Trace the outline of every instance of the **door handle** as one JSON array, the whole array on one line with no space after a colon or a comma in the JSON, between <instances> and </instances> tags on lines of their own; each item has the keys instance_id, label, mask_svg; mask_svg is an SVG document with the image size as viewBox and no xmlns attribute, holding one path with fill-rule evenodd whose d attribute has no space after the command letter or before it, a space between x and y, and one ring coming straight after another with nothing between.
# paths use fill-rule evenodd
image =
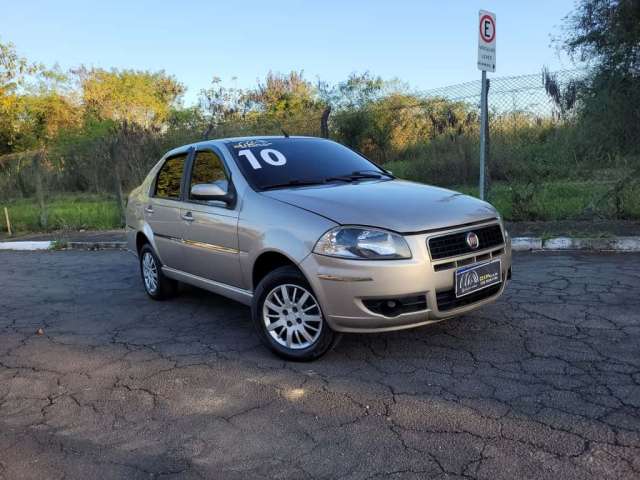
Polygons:
<instances>
[{"instance_id":1,"label":"door handle","mask_svg":"<svg viewBox=\"0 0 640 480\"><path fill-rule=\"evenodd\" d=\"M194 218L192 214L192 212L187 212L183 214L182 213L181 218L184 220L190 222L194 220Z\"/></svg>"},{"instance_id":2,"label":"door handle","mask_svg":"<svg viewBox=\"0 0 640 480\"><path fill-rule=\"evenodd\" d=\"M150 214L154 212L152 211L154 211L152 206L150 205L144 208L145 212L149 213Z\"/></svg>"}]
</instances>

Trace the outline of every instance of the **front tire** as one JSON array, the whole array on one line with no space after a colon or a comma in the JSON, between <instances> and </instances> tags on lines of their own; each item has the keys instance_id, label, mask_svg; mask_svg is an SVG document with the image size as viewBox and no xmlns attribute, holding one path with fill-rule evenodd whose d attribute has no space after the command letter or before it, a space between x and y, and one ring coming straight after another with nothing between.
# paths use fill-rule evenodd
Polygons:
<instances>
[{"instance_id":1,"label":"front tire","mask_svg":"<svg viewBox=\"0 0 640 480\"><path fill-rule=\"evenodd\" d=\"M278 268L262 279L254 293L252 308L252 316L259 336L263 343L277 355L288 360L307 361L317 359L335 346L340 336L332 330L326 321L320 306L311 287L298 269L287 266Z\"/></svg>"},{"instance_id":2,"label":"front tire","mask_svg":"<svg viewBox=\"0 0 640 480\"><path fill-rule=\"evenodd\" d=\"M148 243L143 245L139 252L140 270L144 287L147 294L154 300L163 300L174 296L177 291L177 282L166 277L162 271L162 264L150 245Z\"/></svg>"}]
</instances>

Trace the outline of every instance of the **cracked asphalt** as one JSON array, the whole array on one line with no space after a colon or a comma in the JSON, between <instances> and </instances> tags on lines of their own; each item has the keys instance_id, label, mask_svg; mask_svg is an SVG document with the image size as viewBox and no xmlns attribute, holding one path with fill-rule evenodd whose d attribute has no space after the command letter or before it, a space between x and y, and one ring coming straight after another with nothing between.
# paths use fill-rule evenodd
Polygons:
<instances>
[{"instance_id":1,"label":"cracked asphalt","mask_svg":"<svg viewBox=\"0 0 640 480\"><path fill-rule=\"evenodd\" d=\"M500 301L470 315L423 328L391 334L346 336L335 350L315 363L288 363L271 356L254 335L247 308L217 296L188 287L172 302L152 302L143 292L134 257L123 251L0 253L0 479L216 478L371 479L375 478L600 479L640 478L640 254L517 254L514 258L514 280Z\"/></svg>"}]
</instances>

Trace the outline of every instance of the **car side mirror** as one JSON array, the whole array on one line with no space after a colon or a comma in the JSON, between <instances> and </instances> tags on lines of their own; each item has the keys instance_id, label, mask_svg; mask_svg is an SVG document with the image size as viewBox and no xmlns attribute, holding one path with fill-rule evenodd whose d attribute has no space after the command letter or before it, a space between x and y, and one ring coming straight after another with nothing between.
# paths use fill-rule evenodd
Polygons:
<instances>
[{"instance_id":1,"label":"car side mirror","mask_svg":"<svg viewBox=\"0 0 640 480\"><path fill-rule=\"evenodd\" d=\"M192 199L206 201L221 201L230 206L235 202L235 194L231 184L229 190L225 191L219 184L197 184L191 187L190 196Z\"/></svg>"}]
</instances>

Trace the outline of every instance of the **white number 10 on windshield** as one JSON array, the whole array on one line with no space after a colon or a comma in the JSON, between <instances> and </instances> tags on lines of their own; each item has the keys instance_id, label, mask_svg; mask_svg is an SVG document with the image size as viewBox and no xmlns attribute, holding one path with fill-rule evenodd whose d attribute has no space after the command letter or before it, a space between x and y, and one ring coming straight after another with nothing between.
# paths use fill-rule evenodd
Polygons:
<instances>
[{"instance_id":1,"label":"white number 10 on windshield","mask_svg":"<svg viewBox=\"0 0 640 480\"><path fill-rule=\"evenodd\" d=\"M260 156L266 164L274 166L282 166L286 164L286 157L278 150L268 148L260 150ZM262 166L254 154L250 149L243 149L238 152L238 156L243 156L247 158L253 169L260 169Z\"/></svg>"}]
</instances>

